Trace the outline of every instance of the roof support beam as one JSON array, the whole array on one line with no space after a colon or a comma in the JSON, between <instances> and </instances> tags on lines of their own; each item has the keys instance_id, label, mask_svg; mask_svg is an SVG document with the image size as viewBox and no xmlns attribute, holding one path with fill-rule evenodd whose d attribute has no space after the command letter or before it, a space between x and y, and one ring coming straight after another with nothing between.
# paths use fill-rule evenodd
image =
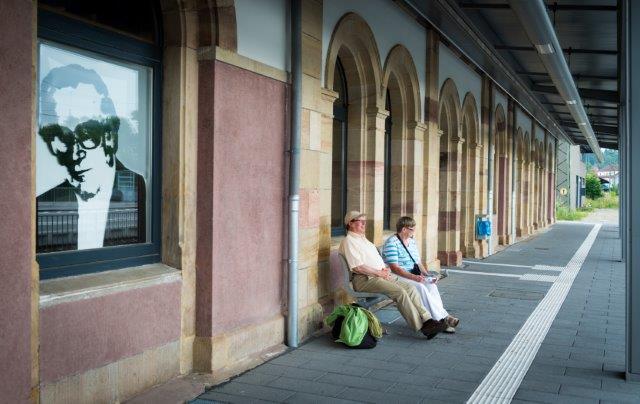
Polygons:
<instances>
[{"instance_id":1,"label":"roof support beam","mask_svg":"<svg viewBox=\"0 0 640 404\"><path fill-rule=\"evenodd\" d=\"M598 118L609 119L618 120L618 116L616 115L612 115L592 114L588 114L586 115L590 118ZM563 115L571 115L570 112L556 111L555 112L556 114Z\"/></svg>"},{"instance_id":2,"label":"roof support beam","mask_svg":"<svg viewBox=\"0 0 640 404\"><path fill-rule=\"evenodd\" d=\"M619 54L617 50L604 50L602 49L598 50L594 49L572 48L565 48L562 52L569 54L592 54L615 55ZM529 51L534 52L537 50L535 48L528 46L521 46L499 45L494 45L495 48L499 50L522 51Z\"/></svg>"},{"instance_id":3,"label":"roof support beam","mask_svg":"<svg viewBox=\"0 0 640 404\"><path fill-rule=\"evenodd\" d=\"M603 106L590 104L586 104L583 106L587 109L591 108L596 109L614 110L618 110L618 106ZM548 105L566 107L568 106L564 103L551 102L545 101L541 101L540 103L544 105Z\"/></svg>"},{"instance_id":4,"label":"roof support beam","mask_svg":"<svg viewBox=\"0 0 640 404\"><path fill-rule=\"evenodd\" d=\"M547 6L550 10L565 11L617 11L617 6L595 5L566 4L563 5L552 4ZM508 4L482 3L460 2L458 7L470 9L508 9L510 8Z\"/></svg>"},{"instance_id":5,"label":"roof support beam","mask_svg":"<svg viewBox=\"0 0 640 404\"><path fill-rule=\"evenodd\" d=\"M586 99L592 100L603 101L614 103L619 103L619 92L610 90L586 89L582 89L578 89L581 98ZM558 90L553 86L548 86L532 85L532 91L540 93L552 94L559 95Z\"/></svg>"},{"instance_id":6,"label":"roof support beam","mask_svg":"<svg viewBox=\"0 0 640 404\"><path fill-rule=\"evenodd\" d=\"M592 125L593 128L596 135L616 135L617 137L619 131L617 127L598 125ZM572 128L578 130L580 129L576 123L572 121L560 121L559 123L564 126L568 128Z\"/></svg>"},{"instance_id":7,"label":"roof support beam","mask_svg":"<svg viewBox=\"0 0 640 404\"><path fill-rule=\"evenodd\" d=\"M609 80L613 81L617 81L619 79L615 76L595 75L586 74L578 73L576 74L572 74L576 80L585 79ZM549 76L547 72L538 72L520 71L516 71L517 74L529 76L544 76L548 77Z\"/></svg>"}]
</instances>

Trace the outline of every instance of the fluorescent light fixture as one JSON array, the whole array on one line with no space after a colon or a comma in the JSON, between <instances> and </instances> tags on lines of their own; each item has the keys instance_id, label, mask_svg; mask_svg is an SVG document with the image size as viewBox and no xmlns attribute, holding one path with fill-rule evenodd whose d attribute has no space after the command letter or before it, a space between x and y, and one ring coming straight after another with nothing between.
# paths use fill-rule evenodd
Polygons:
<instances>
[{"instance_id":1,"label":"fluorescent light fixture","mask_svg":"<svg viewBox=\"0 0 640 404\"><path fill-rule=\"evenodd\" d=\"M553 45L549 44L536 44L534 46L539 54L544 55L553 54L554 50Z\"/></svg>"},{"instance_id":2,"label":"fluorescent light fixture","mask_svg":"<svg viewBox=\"0 0 640 404\"><path fill-rule=\"evenodd\" d=\"M585 122L579 122L578 125L582 126L586 126L588 124Z\"/></svg>"},{"instance_id":3,"label":"fluorescent light fixture","mask_svg":"<svg viewBox=\"0 0 640 404\"><path fill-rule=\"evenodd\" d=\"M577 101L575 100L569 100L565 102L567 103L565 104L570 105L576 105Z\"/></svg>"}]
</instances>

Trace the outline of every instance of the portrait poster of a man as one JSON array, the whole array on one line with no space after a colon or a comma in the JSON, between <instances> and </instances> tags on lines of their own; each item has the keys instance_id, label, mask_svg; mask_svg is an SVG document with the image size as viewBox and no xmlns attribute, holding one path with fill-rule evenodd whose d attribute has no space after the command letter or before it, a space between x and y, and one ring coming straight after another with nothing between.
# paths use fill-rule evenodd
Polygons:
<instances>
[{"instance_id":1,"label":"portrait poster of a man","mask_svg":"<svg viewBox=\"0 0 640 404\"><path fill-rule=\"evenodd\" d=\"M140 90L140 72L121 65L64 49L40 45L40 81L37 137L41 140L36 154L38 170L36 174L38 231L37 252L99 248L104 246L146 242L147 237L147 183L144 174L149 164L147 156L148 138L140 129L150 127L149 123L140 124ZM115 100L111 95L109 81L117 88ZM136 164L139 170L129 169L128 163ZM135 141L121 141L126 137L135 138ZM120 106L131 111L118 111Z\"/></svg>"}]
</instances>

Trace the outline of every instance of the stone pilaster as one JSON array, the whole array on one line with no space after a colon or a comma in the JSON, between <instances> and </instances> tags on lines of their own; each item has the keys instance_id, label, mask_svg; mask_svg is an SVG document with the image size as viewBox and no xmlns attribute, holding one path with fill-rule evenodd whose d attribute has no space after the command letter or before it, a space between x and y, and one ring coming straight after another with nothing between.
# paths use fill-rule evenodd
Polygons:
<instances>
[{"instance_id":1,"label":"stone pilaster","mask_svg":"<svg viewBox=\"0 0 640 404\"><path fill-rule=\"evenodd\" d=\"M425 115L426 130L424 135L423 152L424 161L423 166L423 183L422 194L423 208L421 233L423 237L421 247L423 261L428 269L439 270L440 262L437 257L438 241L438 218L439 202L438 198L439 188L439 167L440 137L442 133L438 127L438 106L439 90L438 86L439 34L430 28L427 32L427 57Z\"/></svg>"},{"instance_id":2,"label":"stone pilaster","mask_svg":"<svg viewBox=\"0 0 640 404\"><path fill-rule=\"evenodd\" d=\"M461 173L462 145L465 140L459 137L450 137L448 142L446 151L443 150L442 138L440 156L441 160L440 175L446 175L446 182L441 178L439 219L438 226L439 247L438 248L438 258L443 265L448 266L457 266L461 264L462 260L462 255L460 242L461 192ZM442 189L442 185L446 183L446 189ZM444 160L446 160L446 165L442 166ZM442 206L443 201L446 203Z\"/></svg>"},{"instance_id":3,"label":"stone pilaster","mask_svg":"<svg viewBox=\"0 0 640 404\"><path fill-rule=\"evenodd\" d=\"M298 288L298 303L299 319L298 326L299 336L302 341L316 331L323 315L322 304L327 302L331 297L329 288L330 276L328 261L331 242L330 234L331 218L331 187L333 104L338 95L331 90L323 88L320 81L322 61L322 2L316 0L302 1L302 108L301 127L300 186Z\"/></svg>"},{"instance_id":4,"label":"stone pilaster","mask_svg":"<svg viewBox=\"0 0 640 404\"><path fill-rule=\"evenodd\" d=\"M416 221L416 227L423 230L423 214L425 206L423 199L423 191L422 186L424 179L424 145L425 135L427 131L427 125L421 122L409 122L407 126L406 154L405 173L405 189L402 191L404 195L404 206L406 211L400 213L413 217ZM418 245L423 246L424 230L415 233L416 241ZM392 231L398 217L394 216L394 212L392 209L391 222ZM394 178L392 175L392 183Z\"/></svg>"}]
</instances>

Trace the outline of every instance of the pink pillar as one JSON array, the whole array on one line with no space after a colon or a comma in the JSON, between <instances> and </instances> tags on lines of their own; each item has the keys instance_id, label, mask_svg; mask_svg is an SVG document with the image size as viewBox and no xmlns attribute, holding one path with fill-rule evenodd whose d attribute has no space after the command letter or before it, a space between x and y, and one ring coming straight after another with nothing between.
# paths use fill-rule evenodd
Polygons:
<instances>
[{"instance_id":1,"label":"pink pillar","mask_svg":"<svg viewBox=\"0 0 640 404\"><path fill-rule=\"evenodd\" d=\"M204 338L216 337L245 326L259 325L281 313L285 230L285 149L287 84L219 61L201 60L199 65L198 157L198 182L196 308L196 336Z\"/></svg>"},{"instance_id":2,"label":"pink pillar","mask_svg":"<svg viewBox=\"0 0 640 404\"><path fill-rule=\"evenodd\" d=\"M32 211L34 199L32 175L33 121L33 98L34 74L33 67L34 33L33 2L20 0L2 0L0 4L0 90L0 109L2 116L0 123L0 138L3 144L0 150L0 183L2 187L0 194L0 210L2 217L0 228L0 273L2 277L0 284L0 350L2 358L0 362L0 396L2 402L21 403L30 401L32 361L31 343L32 333L31 327L32 321L31 300L32 264L34 260L34 247L32 243Z\"/></svg>"}]
</instances>

